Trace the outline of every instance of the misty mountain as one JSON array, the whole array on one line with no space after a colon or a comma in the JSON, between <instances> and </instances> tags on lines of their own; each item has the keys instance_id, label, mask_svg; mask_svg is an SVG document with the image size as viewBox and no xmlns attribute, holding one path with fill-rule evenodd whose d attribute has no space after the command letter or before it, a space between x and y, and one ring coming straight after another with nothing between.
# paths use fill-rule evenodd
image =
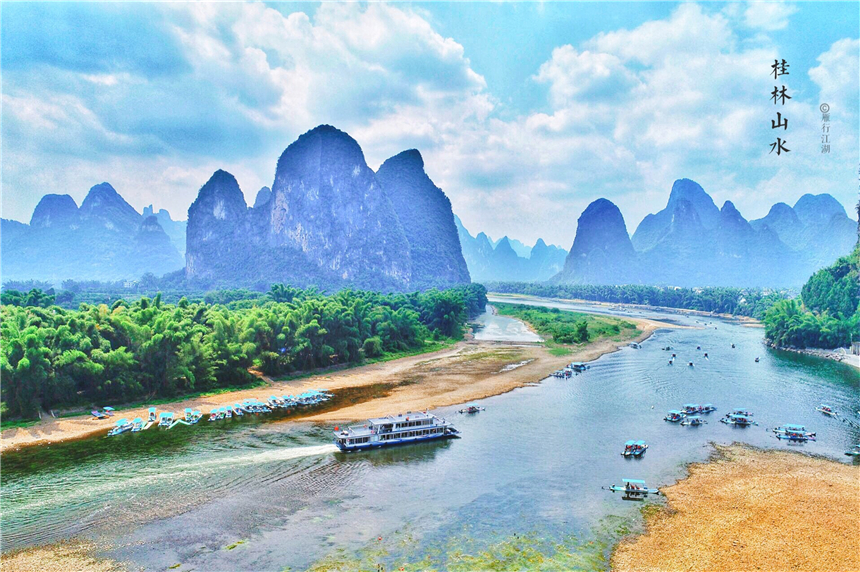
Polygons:
<instances>
[{"instance_id":1,"label":"misty mountain","mask_svg":"<svg viewBox=\"0 0 860 572\"><path fill-rule=\"evenodd\" d=\"M857 223L848 218L842 206L829 195L804 195L793 208L783 203L776 204L765 218L748 222L729 200L719 210L709 195L696 183L686 178L674 182L666 207L657 213L646 216L629 240L620 210L606 198L594 201L580 217L573 247L563 270L553 281L562 283L615 284L633 283L684 286L784 287L800 285L817 269L850 252L857 239Z\"/></svg>"},{"instance_id":2,"label":"misty mountain","mask_svg":"<svg viewBox=\"0 0 860 572\"><path fill-rule=\"evenodd\" d=\"M483 232L473 237L463 225L461 220L454 216L464 257L472 278L475 282L504 281L541 281L549 279L563 268L566 251L554 245L548 245L540 238L533 247L529 248L520 241L511 239L506 236L494 242Z\"/></svg>"},{"instance_id":3,"label":"misty mountain","mask_svg":"<svg viewBox=\"0 0 860 572\"><path fill-rule=\"evenodd\" d=\"M56 281L66 279L89 280L116 280L139 277L148 271L158 275L181 269L183 264L181 255L155 216L144 217L122 198L110 184L102 183L91 188L80 208L69 195L48 194L43 197L35 209L29 225L7 220L2 220L2 260L4 280L29 279Z\"/></svg>"}]
</instances>

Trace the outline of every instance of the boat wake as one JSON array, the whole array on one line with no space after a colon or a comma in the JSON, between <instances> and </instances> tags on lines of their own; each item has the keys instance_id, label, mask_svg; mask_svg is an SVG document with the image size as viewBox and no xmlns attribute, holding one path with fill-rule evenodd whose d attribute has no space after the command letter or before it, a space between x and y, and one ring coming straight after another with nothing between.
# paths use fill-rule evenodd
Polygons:
<instances>
[{"instance_id":1,"label":"boat wake","mask_svg":"<svg viewBox=\"0 0 860 572\"><path fill-rule=\"evenodd\" d=\"M334 453L338 451L337 447L333 444L313 446L269 449L262 451L257 450L203 461L199 461L189 466L190 469L197 468L205 468L209 469L221 466L254 465L302 458L307 457Z\"/></svg>"}]
</instances>

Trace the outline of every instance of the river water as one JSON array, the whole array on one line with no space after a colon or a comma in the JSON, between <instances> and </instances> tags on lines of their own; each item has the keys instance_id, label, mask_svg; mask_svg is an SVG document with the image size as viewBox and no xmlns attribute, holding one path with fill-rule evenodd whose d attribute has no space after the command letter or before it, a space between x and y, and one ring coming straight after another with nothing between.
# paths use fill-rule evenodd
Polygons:
<instances>
[{"instance_id":1,"label":"river water","mask_svg":"<svg viewBox=\"0 0 860 572\"><path fill-rule=\"evenodd\" d=\"M650 487L667 485L684 476L685 463L707 459L711 443L743 442L767 448L798 449L849 462L842 453L860 440L860 373L849 366L811 357L769 350L762 342L762 331L724 320L635 311L633 316L656 318L693 327L658 331L638 349L626 348L598 359L587 372L567 380L551 379L479 402L487 411L470 416L456 414L457 406L434 412L455 421L462 439L353 454L338 453L331 443L331 425L257 419L186 427L41 447L2 455L2 523L4 551L83 535L104 548L102 554L151 570L246 570L296 570L322 564L331 569L423 568L468 569L534 552L561 567L603 568L612 541L640 524L639 506L601 489L624 478L644 478ZM712 402L719 408L702 428L687 428L662 421L665 412L688 402ZM774 438L770 428L783 423L801 423L818 432L818 442L790 446ZM734 406L751 409L761 426L739 429L719 423L719 417ZM619 453L627 439L643 439L651 445L643 459L623 459ZM507 338L518 329L533 337L528 329L499 316L481 318ZM822 416L814 408L825 401L852 423ZM595 309L546 301L550 305L573 309ZM671 352L679 355L674 365L667 365Z\"/></svg>"}]
</instances>

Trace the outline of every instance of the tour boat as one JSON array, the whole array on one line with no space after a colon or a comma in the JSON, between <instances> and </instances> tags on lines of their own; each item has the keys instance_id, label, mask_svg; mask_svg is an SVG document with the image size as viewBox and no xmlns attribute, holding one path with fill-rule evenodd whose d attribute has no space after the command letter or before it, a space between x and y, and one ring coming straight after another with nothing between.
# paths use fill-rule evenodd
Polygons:
<instances>
[{"instance_id":1,"label":"tour boat","mask_svg":"<svg viewBox=\"0 0 860 572\"><path fill-rule=\"evenodd\" d=\"M169 427L173 424L174 418L174 414L171 412L163 412L159 415L159 419L158 426L161 427Z\"/></svg>"},{"instance_id":2,"label":"tour boat","mask_svg":"<svg viewBox=\"0 0 860 572\"><path fill-rule=\"evenodd\" d=\"M679 423L683 426L699 426L707 423L698 416L692 416L687 418Z\"/></svg>"},{"instance_id":3,"label":"tour boat","mask_svg":"<svg viewBox=\"0 0 860 572\"><path fill-rule=\"evenodd\" d=\"M637 496L646 496L649 494L660 494L658 489L649 489L643 480L631 479L622 479L623 485L619 486L614 484L607 489L614 492L622 492L626 496L636 497Z\"/></svg>"},{"instance_id":4,"label":"tour boat","mask_svg":"<svg viewBox=\"0 0 860 572\"><path fill-rule=\"evenodd\" d=\"M630 440L625 443L625 447L621 454L625 457L638 457L642 456L649 446L644 441L640 440L636 441Z\"/></svg>"},{"instance_id":5,"label":"tour boat","mask_svg":"<svg viewBox=\"0 0 860 572\"><path fill-rule=\"evenodd\" d=\"M679 422L687 416L682 411L674 410L670 410L667 415L664 419L666 421L672 422L674 423Z\"/></svg>"},{"instance_id":6,"label":"tour boat","mask_svg":"<svg viewBox=\"0 0 860 572\"><path fill-rule=\"evenodd\" d=\"M471 405L467 407L458 411L459 413L464 414L473 414L479 412L486 410L484 409L486 408L474 405Z\"/></svg>"},{"instance_id":7,"label":"tour boat","mask_svg":"<svg viewBox=\"0 0 860 572\"><path fill-rule=\"evenodd\" d=\"M757 425L759 424L748 417L750 416L738 414L728 414L727 416L721 419L721 422L732 425L741 426Z\"/></svg>"},{"instance_id":8,"label":"tour boat","mask_svg":"<svg viewBox=\"0 0 860 572\"><path fill-rule=\"evenodd\" d=\"M447 421L426 412L408 412L404 415L390 416L370 419L363 425L348 427L342 430L335 426L334 441L337 447L343 452L438 439L458 437L458 431Z\"/></svg>"},{"instance_id":9,"label":"tour boat","mask_svg":"<svg viewBox=\"0 0 860 572\"><path fill-rule=\"evenodd\" d=\"M131 431L134 432L139 432L143 429L144 423L141 417L136 417L132 423L132 426Z\"/></svg>"},{"instance_id":10,"label":"tour boat","mask_svg":"<svg viewBox=\"0 0 860 572\"><path fill-rule=\"evenodd\" d=\"M740 415L750 417L754 416L754 414L744 408L736 408L732 410L730 414L736 415Z\"/></svg>"},{"instance_id":11,"label":"tour boat","mask_svg":"<svg viewBox=\"0 0 860 572\"><path fill-rule=\"evenodd\" d=\"M845 452L845 455L855 457L860 457L860 444L856 444L850 451Z\"/></svg>"},{"instance_id":12,"label":"tour boat","mask_svg":"<svg viewBox=\"0 0 860 572\"><path fill-rule=\"evenodd\" d=\"M834 416L834 417L838 415L838 413L829 406L822 404L815 410L830 416Z\"/></svg>"},{"instance_id":13,"label":"tour boat","mask_svg":"<svg viewBox=\"0 0 860 572\"><path fill-rule=\"evenodd\" d=\"M690 415L714 412L717 409L711 404L700 405L696 404L685 404L682 408L683 413Z\"/></svg>"},{"instance_id":14,"label":"tour boat","mask_svg":"<svg viewBox=\"0 0 860 572\"><path fill-rule=\"evenodd\" d=\"M709 403L705 403L707 404L702 405L700 409L699 408L699 413L709 413L715 411L716 411L716 407Z\"/></svg>"}]
</instances>

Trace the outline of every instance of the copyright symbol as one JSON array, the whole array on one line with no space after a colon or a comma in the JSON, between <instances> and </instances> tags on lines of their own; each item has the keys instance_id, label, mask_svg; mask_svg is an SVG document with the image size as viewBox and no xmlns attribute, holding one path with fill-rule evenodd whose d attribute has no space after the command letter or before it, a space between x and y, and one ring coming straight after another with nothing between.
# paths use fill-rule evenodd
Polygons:
<instances>
[{"instance_id":1,"label":"copyright symbol","mask_svg":"<svg viewBox=\"0 0 860 572\"><path fill-rule=\"evenodd\" d=\"M829 104L825 103L821 103L819 108L822 113L827 113L830 111L830 107Z\"/></svg>"}]
</instances>

